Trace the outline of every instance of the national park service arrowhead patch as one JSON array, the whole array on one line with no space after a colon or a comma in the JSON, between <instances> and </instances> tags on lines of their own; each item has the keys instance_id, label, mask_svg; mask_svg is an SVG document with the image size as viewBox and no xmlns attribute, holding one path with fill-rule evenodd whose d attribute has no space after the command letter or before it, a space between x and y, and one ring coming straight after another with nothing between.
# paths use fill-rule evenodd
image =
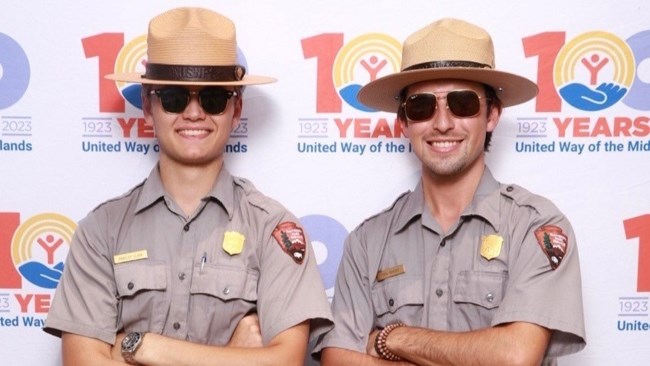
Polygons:
<instances>
[{"instance_id":1,"label":"national park service arrowhead patch","mask_svg":"<svg viewBox=\"0 0 650 366\"><path fill-rule=\"evenodd\" d=\"M537 229L535 233L538 243L548 258L551 268L554 270L559 267L564 256L568 249L568 238L567 236L560 227L553 225L546 225Z\"/></svg>"},{"instance_id":2,"label":"national park service arrowhead patch","mask_svg":"<svg viewBox=\"0 0 650 366\"><path fill-rule=\"evenodd\" d=\"M272 235L283 250L286 253L298 264L302 264L305 256L306 248L306 240L302 228L298 227L296 223L292 222L284 222L277 225L277 227L273 230Z\"/></svg>"}]
</instances>

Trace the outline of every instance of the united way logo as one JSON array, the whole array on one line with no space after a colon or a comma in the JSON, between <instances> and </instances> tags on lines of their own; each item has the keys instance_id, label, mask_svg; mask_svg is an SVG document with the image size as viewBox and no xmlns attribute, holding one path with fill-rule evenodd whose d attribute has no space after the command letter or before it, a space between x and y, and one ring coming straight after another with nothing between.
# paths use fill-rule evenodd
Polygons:
<instances>
[{"instance_id":1,"label":"united way logo","mask_svg":"<svg viewBox=\"0 0 650 366\"><path fill-rule=\"evenodd\" d=\"M376 111L358 102L356 97L362 86L384 75L399 71L401 60L401 45L394 39L383 34L372 33L359 36L344 45L338 53L334 62L333 71L334 85L338 92L341 99L354 108L362 111L371 112Z\"/></svg>"},{"instance_id":2,"label":"united way logo","mask_svg":"<svg viewBox=\"0 0 650 366\"><path fill-rule=\"evenodd\" d=\"M341 113L343 102L357 110L367 112L375 111L363 105L357 101L357 95L360 88L364 85L380 77L399 71L401 62L401 44L392 37L379 33L371 33L360 35L345 43L343 33L326 33L306 38L301 41L304 59L315 58L317 63L316 92L317 98L316 112L321 113Z\"/></svg>"},{"instance_id":3,"label":"united way logo","mask_svg":"<svg viewBox=\"0 0 650 366\"><path fill-rule=\"evenodd\" d=\"M558 55L554 67L554 84L562 98L573 107L586 111L599 111L607 108L619 102L629 91L635 77L635 60L633 52L628 44L613 34L602 31L587 32L575 38L562 47Z\"/></svg>"},{"instance_id":4,"label":"united way logo","mask_svg":"<svg viewBox=\"0 0 650 366\"><path fill-rule=\"evenodd\" d=\"M146 59L147 43L146 45L147 35L141 35L131 41L122 48L118 54L115 63L115 73L125 73L138 71L144 73ZM142 110L141 95L141 84L127 83L116 80L116 85L124 99L137 108Z\"/></svg>"},{"instance_id":5,"label":"united way logo","mask_svg":"<svg viewBox=\"0 0 650 366\"><path fill-rule=\"evenodd\" d=\"M63 272L64 262L76 225L73 221L62 215L51 213L46 213L32 217L20 225L15 231L11 245L11 256L14 265L22 277L37 287L52 289L56 288Z\"/></svg>"}]
</instances>

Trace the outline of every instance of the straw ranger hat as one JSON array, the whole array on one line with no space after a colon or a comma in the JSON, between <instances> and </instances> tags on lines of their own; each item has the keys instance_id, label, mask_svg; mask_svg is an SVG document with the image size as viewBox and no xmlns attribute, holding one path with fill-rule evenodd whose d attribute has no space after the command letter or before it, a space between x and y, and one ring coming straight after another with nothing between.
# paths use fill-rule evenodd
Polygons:
<instances>
[{"instance_id":1,"label":"straw ranger hat","mask_svg":"<svg viewBox=\"0 0 650 366\"><path fill-rule=\"evenodd\" d=\"M528 101L536 96L538 89L535 83L523 77L495 69L494 47L490 35L483 29L461 20L449 18L445 18L426 26L408 37L403 44L401 71L375 80L362 87L357 96L358 100L369 107L388 112L397 112L399 105L399 94L402 89L417 82L440 79L459 79L478 82L489 85L495 90L504 107L515 105Z\"/></svg>"},{"instance_id":2,"label":"straw ranger hat","mask_svg":"<svg viewBox=\"0 0 650 366\"><path fill-rule=\"evenodd\" d=\"M244 67L237 64L237 50L235 24L225 16L204 8L182 7L167 11L153 18L149 24L147 42L147 60L145 73L126 73L105 75L110 80L148 84L196 85L243 85L262 84L274 82L275 78L263 76L246 75Z\"/></svg>"}]
</instances>

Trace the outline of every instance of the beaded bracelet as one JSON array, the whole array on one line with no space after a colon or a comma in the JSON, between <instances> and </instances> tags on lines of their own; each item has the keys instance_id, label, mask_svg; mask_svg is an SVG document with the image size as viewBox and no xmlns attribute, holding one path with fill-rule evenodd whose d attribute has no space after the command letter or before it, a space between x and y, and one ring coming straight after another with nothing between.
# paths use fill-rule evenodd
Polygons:
<instances>
[{"instance_id":1,"label":"beaded bracelet","mask_svg":"<svg viewBox=\"0 0 650 366\"><path fill-rule=\"evenodd\" d=\"M401 358L393 353L387 348L386 343L387 338L390 333L395 329L402 326L406 325L402 323L394 323L388 325L379 332L375 340L374 348L378 355L383 359L391 361L401 361Z\"/></svg>"}]
</instances>

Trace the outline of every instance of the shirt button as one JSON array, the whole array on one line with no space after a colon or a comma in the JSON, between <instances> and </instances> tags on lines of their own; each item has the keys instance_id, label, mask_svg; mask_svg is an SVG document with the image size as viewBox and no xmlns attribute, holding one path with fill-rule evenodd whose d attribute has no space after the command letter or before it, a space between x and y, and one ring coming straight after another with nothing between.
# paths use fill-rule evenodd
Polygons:
<instances>
[{"instance_id":1,"label":"shirt button","mask_svg":"<svg viewBox=\"0 0 650 366\"><path fill-rule=\"evenodd\" d=\"M186 278L186 274L182 272L178 274L178 278L182 281Z\"/></svg>"},{"instance_id":2,"label":"shirt button","mask_svg":"<svg viewBox=\"0 0 650 366\"><path fill-rule=\"evenodd\" d=\"M510 186L509 185L506 189L507 192L512 192L514 189L514 187Z\"/></svg>"},{"instance_id":3,"label":"shirt button","mask_svg":"<svg viewBox=\"0 0 650 366\"><path fill-rule=\"evenodd\" d=\"M486 300L490 303L492 303L494 300L494 295L492 293L488 293L486 296Z\"/></svg>"},{"instance_id":4,"label":"shirt button","mask_svg":"<svg viewBox=\"0 0 650 366\"><path fill-rule=\"evenodd\" d=\"M435 293L436 293L437 296L440 297L443 295L443 290L439 288L438 288Z\"/></svg>"},{"instance_id":5,"label":"shirt button","mask_svg":"<svg viewBox=\"0 0 650 366\"><path fill-rule=\"evenodd\" d=\"M230 292L230 291L229 287L227 287L223 289L223 293L224 295L228 295Z\"/></svg>"},{"instance_id":6,"label":"shirt button","mask_svg":"<svg viewBox=\"0 0 650 366\"><path fill-rule=\"evenodd\" d=\"M394 306L394 301L391 297L391 299L389 299L388 303L390 307Z\"/></svg>"},{"instance_id":7,"label":"shirt button","mask_svg":"<svg viewBox=\"0 0 650 366\"><path fill-rule=\"evenodd\" d=\"M441 247L445 247L446 243L446 240L443 240L440 244Z\"/></svg>"},{"instance_id":8,"label":"shirt button","mask_svg":"<svg viewBox=\"0 0 650 366\"><path fill-rule=\"evenodd\" d=\"M188 230L189 232L190 227L189 223L187 224L183 227L183 230L187 232Z\"/></svg>"},{"instance_id":9,"label":"shirt button","mask_svg":"<svg viewBox=\"0 0 650 366\"><path fill-rule=\"evenodd\" d=\"M178 330L180 327L180 323L176 322L173 324L173 328L176 330Z\"/></svg>"},{"instance_id":10,"label":"shirt button","mask_svg":"<svg viewBox=\"0 0 650 366\"><path fill-rule=\"evenodd\" d=\"M129 282L127 286L128 289L131 290L134 288L134 284L131 282Z\"/></svg>"}]
</instances>

